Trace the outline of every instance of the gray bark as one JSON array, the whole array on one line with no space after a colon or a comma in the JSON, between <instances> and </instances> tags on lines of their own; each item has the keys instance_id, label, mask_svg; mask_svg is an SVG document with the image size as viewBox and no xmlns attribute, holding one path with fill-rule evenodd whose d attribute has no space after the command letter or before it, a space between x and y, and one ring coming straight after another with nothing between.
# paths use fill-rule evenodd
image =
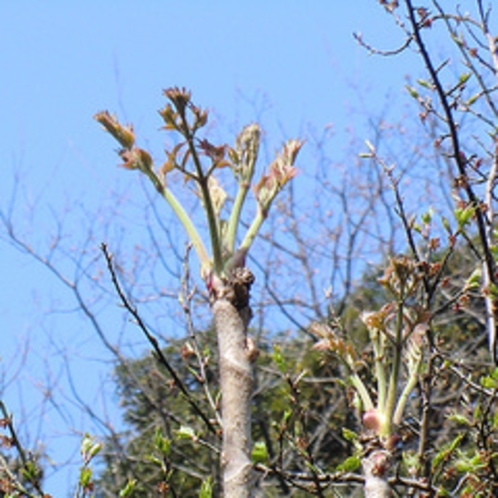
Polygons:
<instances>
[{"instance_id":1,"label":"gray bark","mask_svg":"<svg viewBox=\"0 0 498 498\"><path fill-rule=\"evenodd\" d=\"M365 498L390 498L392 495L390 486L388 482L388 471L390 467L391 456L389 451L384 450L373 450L369 455L362 459L362 466L365 479L364 490L364 494Z\"/></svg>"},{"instance_id":2,"label":"gray bark","mask_svg":"<svg viewBox=\"0 0 498 498\"><path fill-rule=\"evenodd\" d=\"M246 268L235 271L233 277L223 281L223 285L215 289L212 310L218 340L219 354L220 382L222 397L221 407L222 411L223 433L221 464L224 498L252 498L254 489L254 474L251 456L252 448L251 425L251 401L254 385L253 363L257 354L257 350L247 336L247 329L251 314L249 303L249 288L253 280L252 274Z\"/></svg>"}]
</instances>

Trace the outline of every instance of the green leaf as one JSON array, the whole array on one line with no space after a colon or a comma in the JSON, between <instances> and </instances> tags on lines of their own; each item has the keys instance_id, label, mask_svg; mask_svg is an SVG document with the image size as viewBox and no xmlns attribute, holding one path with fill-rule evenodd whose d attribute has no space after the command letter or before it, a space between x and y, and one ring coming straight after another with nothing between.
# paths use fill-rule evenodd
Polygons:
<instances>
[{"instance_id":1,"label":"green leaf","mask_svg":"<svg viewBox=\"0 0 498 498\"><path fill-rule=\"evenodd\" d=\"M99 453L102 448L102 444L98 442L89 434L85 434L83 438L80 450L83 457L86 461L91 460L95 455Z\"/></svg>"},{"instance_id":2,"label":"green leaf","mask_svg":"<svg viewBox=\"0 0 498 498\"><path fill-rule=\"evenodd\" d=\"M466 288L469 289L475 288L480 286L481 285L482 277L482 269L478 266L472 273L469 277L466 283Z\"/></svg>"},{"instance_id":3,"label":"green leaf","mask_svg":"<svg viewBox=\"0 0 498 498\"><path fill-rule=\"evenodd\" d=\"M469 420L463 415L459 413L453 413L449 415L448 419L456 422L461 425L470 426L472 426L472 422Z\"/></svg>"},{"instance_id":4,"label":"green leaf","mask_svg":"<svg viewBox=\"0 0 498 498\"><path fill-rule=\"evenodd\" d=\"M438 490L438 498L451 497L452 495L447 489L440 487Z\"/></svg>"},{"instance_id":5,"label":"green leaf","mask_svg":"<svg viewBox=\"0 0 498 498\"><path fill-rule=\"evenodd\" d=\"M199 495L199 498L211 498L213 489L212 488L212 476L208 476L202 483Z\"/></svg>"},{"instance_id":6,"label":"green leaf","mask_svg":"<svg viewBox=\"0 0 498 498\"><path fill-rule=\"evenodd\" d=\"M418 99L420 96L416 89L413 87L409 85L405 85L405 87L409 93L411 97Z\"/></svg>"},{"instance_id":7,"label":"green leaf","mask_svg":"<svg viewBox=\"0 0 498 498\"><path fill-rule=\"evenodd\" d=\"M198 438L197 437L193 428L186 426L181 426L176 432L177 437L180 439L188 439L195 440Z\"/></svg>"},{"instance_id":8,"label":"green leaf","mask_svg":"<svg viewBox=\"0 0 498 498\"><path fill-rule=\"evenodd\" d=\"M490 251L496 260L497 258L498 260L498 246L495 244L489 246Z\"/></svg>"},{"instance_id":9,"label":"green leaf","mask_svg":"<svg viewBox=\"0 0 498 498\"><path fill-rule=\"evenodd\" d=\"M459 79L459 83L462 84L463 84L468 81L468 80L471 76L471 73L464 73L460 75Z\"/></svg>"},{"instance_id":10,"label":"green leaf","mask_svg":"<svg viewBox=\"0 0 498 498\"><path fill-rule=\"evenodd\" d=\"M159 452L166 456L169 456L171 449L171 441L163 436L161 431L160 428L157 428L156 431L154 438L154 445Z\"/></svg>"},{"instance_id":11,"label":"green leaf","mask_svg":"<svg viewBox=\"0 0 498 498\"><path fill-rule=\"evenodd\" d=\"M421 215L422 222L425 224L429 224L432 220L433 216L433 209L431 208L429 208L429 210Z\"/></svg>"},{"instance_id":12,"label":"green leaf","mask_svg":"<svg viewBox=\"0 0 498 498\"><path fill-rule=\"evenodd\" d=\"M498 427L498 410L496 410L493 416L492 423L492 427L495 431Z\"/></svg>"},{"instance_id":13,"label":"green leaf","mask_svg":"<svg viewBox=\"0 0 498 498\"><path fill-rule=\"evenodd\" d=\"M466 104L467 106L471 106L480 96L480 93L476 93L467 100Z\"/></svg>"},{"instance_id":14,"label":"green leaf","mask_svg":"<svg viewBox=\"0 0 498 498\"><path fill-rule=\"evenodd\" d=\"M124 488L120 491L119 496L121 498L131 496L131 494L134 490L137 482L135 479L130 479Z\"/></svg>"},{"instance_id":15,"label":"green leaf","mask_svg":"<svg viewBox=\"0 0 498 498\"><path fill-rule=\"evenodd\" d=\"M287 368L287 364L282 353L280 346L277 344L275 344L273 353L272 357L278 368L282 373L287 373L288 369Z\"/></svg>"},{"instance_id":16,"label":"green leaf","mask_svg":"<svg viewBox=\"0 0 498 498\"><path fill-rule=\"evenodd\" d=\"M402 458L404 466L408 469L418 469L420 466L420 460L417 454L413 451L407 451L402 453Z\"/></svg>"},{"instance_id":17,"label":"green leaf","mask_svg":"<svg viewBox=\"0 0 498 498\"><path fill-rule=\"evenodd\" d=\"M290 409L288 409L284 411L283 418L283 422L286 423L289 421L292 415L292 410Z\"/></svg>"},{"instance_id":18,"label":"green leaf","mask_svg":"<svg viewBox=\"0 0 498 498\"><path fill-rule=\"evenodd\" d=\"M420 224L418 223L414 223L413 222L412 227L417 233L422 233L422 228Z\"/></svg>"},{"instance_id":19,"label":"green leaf","mask_svg":"<svg viewBox=\"0 0 498 498\"><path fill-rule=\"evenodd\" d=\"M26 479L27 479L32 482L37 481L39 472L35 464L31 461L27 461L22 471L22 473Z\"/></svg>"},{"instance_id":20,"label":"green leaf","mask_svg":"<svg viewBox=\"0 0 498 498\"><path fill-rule=\"evenodd\" d=\"M348 441L356 441L358 437L357 433L346 428L342 428L342 436Z\"/></svg>"},{"instance_id":21,"label":"green leaf","mask_svg":"<svg viewBox=\"0 0 498 498\"><path fill-rule=\"evenodd\" d=\"M447 445L440 451L435 455L432 462L432 467L434 471L439 465L441 463L451 456L451 455L455 450L460 443L464 436L463 434L458 434L454 439L449 445Z\"/></svg>"},{"instance_id":22,"label":"green leaf","mask_svg":"<svg viewBox=\"0 0 498 498\"><path fill-rule=\"evenodd\" d=\"M449 220L445 217L443 215L442 220L442 222L443 226L449 234L452 234L452 231Z\"/></svg>"},{"instance_id":23,"label":"green leaf","mask_svg":"<svg viewBox=\"0 0 498 498\"><path fill-rule=\"evenodd\" d=\"M421 79L417 79L417 83L418 83L422 86L431 90L435 89L434 88L433 84L425 80Z\"/></svg>"},{"instance_id":24,"label":"green leaf","mask_svg":"<svg viewBox=\"0 0 498 498\"><path fill-rule=\"evenodd\" d=\"M255 463L265 463L267 462L269 457L268 452L266 445L264 441L256 441L253 447L252 454L252 461Z\"/></svg>"},{"instance_id":25,"label":"green leaf","mask_svg":"<svg viewBox=\"0 0 498 498\"><path fill-rule=\"evenodd\" d=\"M482 387L489 389L493 389L498 387L498 381L490 376L484 376L480 378L480 383Z\"/></svg>"},{"instance_id":26,"label":"green leaf","mask_svg":"<svg viewBox=\"0 0 498 498\"><path fill-rule=\"evenodd\" d=\"M476 211L476 210L475 206L470 205L464 208L456 208L454 212L457 222L460 228L464 227L470 220L474 215Z\"/></svg>"},{"instance_id":27,"label":"green leaf","mask_svg":"<svg viewBox=\"0 0 498 498\"><path fill-rule=\"evenodd\" d=\"M92 469L88 467L82 467L80 471L80 476L79 480L80 484L83 488L87 488L91 481L92 477Z\"/></svg>"},{"instance_id":28,"label":"green leaf","mask_svg":"<svg viewBox=\"0 0 498 498\"><path fill-rule=\"evenodd\" d=\"M477 452L476 452L474 456L470 459L470 463L475 467L473 468L479 467L484 467L482 466L486 464L485 460L483 460L483 455Z\"/></svg>"},{"instance_id":29,"label":"green leaf","mask_svg":"<svg viewBox=\"0 0 498 498\"><path fill-rule=\"evenodd\" d=\"M361 460L359 457L355 456L351 456L347 458L346 459L346 460L337 466L336 470L339 471L351 472L357 470L361 465Z\"/></svg>"},{"instance_id":30,"label":"green leaf","mask_svg":"<svg viewBox=\"0 0 498 498\"><path fill-rule=\"evenodd\" d=\"M478 420L480 418L481 414L481 406L480 404L476 404L476 405L473 412L473 416L474 420Z\"/></svg>"},{"instance_id":31,"label":"green leaf","mask_svg":"<svg viewBox=\"0 0 498 498\"><path fill-rule=\"evenodd\" d=\"M153 455L146 455L146 459L150 462L160 467L164 466L163 465L163 461L155 456Z\"/></svg>"},{"instance_id":32,"label":"green leaf","mask_svg":"<svg viewBox=\"0 0 498 498\"><path fill-rule=\"evenodd\" d=\"M498 298L498 286L492 282L490 282L489 287L490 295L494 298Z\"/></svg>"},{"instance_id":33,"label":"green leaf","mask_svg":"<svg viewBox=\"0 0 498 498\"><path fill-rule=\"evenodd\" d=\"M473 467L468 460L460 458L461 459L457 459L454 463L454 465L457 471L461 473L471 472L473 471Z\"/></svg>"}]
</instances>

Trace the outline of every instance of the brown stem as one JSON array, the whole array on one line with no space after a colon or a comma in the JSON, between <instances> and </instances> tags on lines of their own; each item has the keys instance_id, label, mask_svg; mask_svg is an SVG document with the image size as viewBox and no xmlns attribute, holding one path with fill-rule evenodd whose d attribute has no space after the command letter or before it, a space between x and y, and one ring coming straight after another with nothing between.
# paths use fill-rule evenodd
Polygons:
<instances>
[{"instance_id":1,"label":"brown stem","mask_svg":"<svg viewBox=\"0 0 498 498\"><path fill-rule=\"evenodd\" d=\"M427 457L427 453L429 449L429 445L430 441L429 436L429 428L430 418L433 413L431 408L432 386L434 375L434 364L435 356L431 355L427 361L426 372L421 383L421 408L422 414L420 426L420 435L418 447L418 458L421 465L421 471L425 482L431 482L431 467Z\"/></svg>"}]
</instances>

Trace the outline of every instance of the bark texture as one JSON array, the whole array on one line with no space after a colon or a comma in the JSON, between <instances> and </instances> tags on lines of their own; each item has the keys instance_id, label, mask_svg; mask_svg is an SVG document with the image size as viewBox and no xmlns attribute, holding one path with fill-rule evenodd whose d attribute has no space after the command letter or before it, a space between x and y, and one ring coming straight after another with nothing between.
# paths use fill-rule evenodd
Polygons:
<instances>
[{"instance_id":1,"label":"bark texture","mask_svg":"<svg viewBox=\"0 0 498 498\"><path fill-rule=\"evenodd\" d=\"M390 486L388 482L388 471L390 467L391 455L387 450L379 449L370 452L369 455L362 459L362 466L365 479L364 490L364 494L365 498L390 498L392 495Z\"/></svg>"},{"instance_id":2,"label":"bark texture","mask_svg":"<svg viewBox=\"0 0 498 498\"><path fill-rule=\"evenodd\" d=\"M219 352L220 384L222 395L223 440L222 444L221 467L223 479L224 498L249 498L253 496L254 484L254 474L251 456L252 448L251 425L251 401L254 385L253 363L258 351L247 336L247 329L251 316L249 304L249 289L255 277L245 268L238 268L218 285L213 294L212 310L217 333Z\"/></svg>"}]
</instances>

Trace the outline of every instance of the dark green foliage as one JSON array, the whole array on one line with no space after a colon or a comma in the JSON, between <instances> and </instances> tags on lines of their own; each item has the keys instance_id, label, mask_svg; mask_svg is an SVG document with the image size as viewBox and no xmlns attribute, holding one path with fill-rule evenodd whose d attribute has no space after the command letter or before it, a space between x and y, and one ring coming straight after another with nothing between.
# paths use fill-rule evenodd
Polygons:
<instances>
[{"instance_id":1,"label":"dark green foliage","mask_svg":"<svg viewBox=\"0 0 498 498\"><path fill-rule=\"evenodd\" d=\"M116 496L130 478L137 481L132 496L142 497L161 496L161 490L169 489L170 496L196 496L203 480L209 476L215 476L218 471L218 455L198 442L197 437L204 443L215 447L219 446L219 439L207 430L184 397L168 376L166 369L151 354L140 359L129 361L115 368L117 390L123 410L123 418L129 429L108 439L104 447L103 456L105 468L98 483L105 496ZM182 352L182 341L172 341L171 345L164 349L164 353L186 385L191 395L208 415L212 411L203 395L202 388L188 354ZM212 331L203 335L207 343L212 337ZM216 373L209 367L210 377Z\"/></svg>"},{"instance_id":2,"label":"dark green foliage","mask_svg":"<svg viewBox=\"0 0 498 498\"><path fill-rule=\"evenodd\" d=\"M153 357L147 356L116 367L116 385L123 409L123 418L130 430L108 439L104 445L103 456L105 467L97 486L103 490L103 496L115 496L130 478L137 481L133 496L150 496L160 483L167 482L172 496L196 496L202 481L210 476L218 490L218 455L203 442L218 448L219 440L203 427L189 405L168 378L164 370ZM282 338L282 355L286 361L285 372L278 370L273 360L273 346L263 347L258 362L258 384L254 400L253 436L256 443L265 446L268 454L267 465L287 469L293 472L306 472L311 458L322 469L333 470L352 452L351 444L342 437L341 428L348 424L354 429L357 423L347 410L349 389L343 382L337 365L323 360L320 354L312 350L312 341ZM163 350L177 371L188 383L190 391L208 413L209 409L200 384L193 373L195 368L189 357L182 356L182 341L176 341ZM281 478L261 475L260 485L266 496L279 496L291 487ZM161 454L157 447L157 430L170 442L168 454ZM216 380L216 359L213 354L208 370L212 381ZM200 335L209 343L211 331ZM194 436L189 438L190 430Z\"/></svg>"}]
</instances>

